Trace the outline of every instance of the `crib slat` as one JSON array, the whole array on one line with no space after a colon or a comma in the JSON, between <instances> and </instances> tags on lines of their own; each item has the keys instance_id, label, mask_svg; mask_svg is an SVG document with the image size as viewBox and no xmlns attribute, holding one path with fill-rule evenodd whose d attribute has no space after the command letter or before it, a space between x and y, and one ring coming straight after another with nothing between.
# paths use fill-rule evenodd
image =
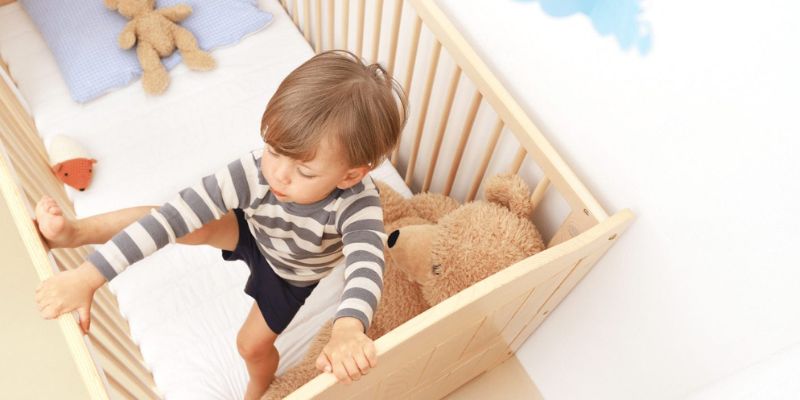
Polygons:
<instances>
[{"instance_id":1,"label":"crib slat","mask_svg":"<svg viewBox=\"0 0 800 400\"><path fill-rule=\"evenodd\" d=\"M452 163L450 169L448 179L444 189L442 193L446 195L450 194L463 154L467 142L471 133L472 129L482 98L480 91L476 91L475 95L474 95L470 111L465 122L464 128Z\"/></svg>"},{"instance_id":2,"label":"crib slat","mask_svg":"<svg viewBox=\"0 0 800 400\"><path fill-rule=\"evenodd\" d=\"M390 75L394 76L394 70L396 58L400 25L402 12L403 0L395 0L395 6L393 15L392 30L390 41L390 45L389 58L387 67L387 71L389 71Z\"/></svg>"},{"instance_id":3,"label":"crib slat","mask_svg":"<svg viewBox=\"0 0 800 400\"><path fill-rule=\"evenodd\" d=\"M110 375L106 375L107 380L110 388L113 391L111 392L116 394L116 396L112 396L113 399L124 398L122 399L137 400L135 396L126 389L124 385L119 382Z\"/></svg>"},{"instance_id":4,"label":"crib slat","mask_svg":"<svg viewBox=\"0 0 800 400\"><path fill-rule=\"evenodd\" d=\"M405 175L405 184L410 187L412 180L417 157L428 110L434 78L437 70L439 57L441 52L441 44L435 40L431 56L428 74L420 108L420 114L416 133L414 139L413 145Z\"/></svg>"},{"instance_id":5,"label":"crib slat","mask_svg":"<svg viewBox=\"0 0 800 400\"><path fill-rule=\"evenodd\" d=\"M486 97L486 101L503 120L510 130L527 150L572 208L587 208L596 220L601 220L608 217L607 213L542 134L539 129L512 96L441 9L433 1L417 0L410 0L417 13L425 22L426 26L443 45L476 86Z\"/></svg>"},{"instance_id":6,"label":"crib slat","mask_svg":"<svg viewBox=\"0 0 800 400\"><path fill-rule=\"evenodd\" d=\"M444 110L440 119L439 128L429 162L429 167L422 186L422 192L428 191L430 187L435 169L437 164L441 146L451 111L457 89L461 75L461 70L456 64L451 78Z\"/></svg>"},{"instance_id":7,"label":"crib slat","mask_svg":"<svg viewBox=\"0 0 800 400\"><path fill-rule=\"evenodd\" d=\"M101 358L102 366L105 371L107 376L113 376L126 390L134 395L138 399L159 399L160 397L157 393L155 388L147 385L126 366L119 361L103 340L98 340L98 337L90 335L89 338L94 349Z\"/></svg>"},{"instance_id":8,"label":"crib slat","mask_svg":"<svg viewBox=\"0 0 800 400\"><path fill-rule=\"evenodd\" d=\"M291 14L293 22L298 28L299 29L300 28L299 17L298 6L298 2L301 0L292 0L292 7L291 5L292 10Z\"/></svg>"},{"instance_id":9,"label":"crib slat","mask_svg":"<svg viewBox=\"0 0 800 400\"><path fill-rule=\"evenodd\" d=\"M348 49L349 35L349 27L350 5L350 0L344 0L343 4L342 21L342 32L343 40L342 49Z\"/></svg>"},{"instance_id":10,"label":"crib slat","mask_svg":"<svg viewBox=\"0 0 800 400\"><path fill-rule=\"evenodd\" d=\"M334 30L335 12L335 5L334 0L328 0L327 7L328 11L327 20L327 33L329 46L328 49L336 49L335 40Z\"/></svg>"},{"instance_id":11,"label":"crib slat","mask_svg":"<svg viewBox=\"0 0 800 400\"><path fill-rule=\"evenodd\" d=\"M543 199L546 193L546 192L550 185L550 180L545 175L537 185L534 190L531 196L531 201L533 205L533 209L532 214L536 210Z\"/></svg>"},{"instance_id":12,"label":"crib slat","mask_svg":"<svg viewBox=\"0 0 800 400\"><path fill-rule=\"evenodd\" d=\"M479 187L485 176L486 170L494 152L504 125L503 121L498 117L494 130L488 142L487 148L485 152L466 199L466 201L473 201L476 195Z\"/></svg>"},{"instance_id":13,"label":"crib slat","mask_svg":"<svg viewBox=\"0 0 800 400\"><path fill-rule=\"evenodd\" d=\"M303 7L303 18L304 16L303 33L305 38L308 43L311 43L311 11L310 0L304 0Z\"/></svg>"},{"instance_id":14,"label":"crib slat","mask_svg":"<svg viewBox=\"0 0 800 400\"><path fill-rule=\"evenodd\" d=\"M322 12L323 14L322 5L322 0L316 0L316 7L317 13L315 35L315 44L314 42L315 53L320 53L322 50L322 17L323 19Z\"/></svg>"},{"instance_id":15,"label":"crib slat","mask_svg":"<svg viewBox=\"0 0 800 400\"><path fill-rule=\"evenodd\" d=\"M110 290L106 284L95 292L95 301L99 300L103 302L103 306L108 314L114 319L115 323L124 333L127 337L128 342L133 343L133 342L130 336L130 332L127 320L120 313L118 304L117 304L115 295ZM142 358L138 354L137 357Z\"/></svg>"},{"instance_id":16,"label":"crib slat","mask_svg":"<svg viewBox=\"0 0 800 400\"><path fill-rule=\"evenodd\" d=\"M115 359L122 363L126 366L137 379L141 381L141 384L147 386L147 378L149 372L144 365L144 363L131 353L128 350L124 345L114 334L108 327L109 321L107 317L103 314L98 312L97 308L92 308L91 314L92 320L92 324L89 335L101 340L105 343L106 348L114 354Z\"/></svg>"},{"instance_id":17,"label":"crib slat","mask_svg":"<svg viewBox=\"0 0 800 400\"><path fill-rule=\"evenodd\" d=\"M92 326L99 326L107 331L118 343L128 357L140 364L144 365L144 361L140 353L130 338L129 333L114 317L115 314L112 310L111 305L104 302L100 302L96 298L92 309L101 319L94 321Z\"/></svg>"},{"instance_id":18,"label":"crib slat","mask_svg":"<svg viewBox=\"0 0 800 400\"><path fill-rule=\"evenodd\" d=\"M411 94L411 87L419 44L422 22L418 15L415 19L408 62L407 64L406 77L403 87L406 93L407 98L410 98ZM400 146L396 146L391 158L392 163L396 168L398 156Z\"/></svg>"},{"instance_id":19,"label":"crib slat","mask_svg":"<svg viewBox=\"0 0 800 400\"><path fill-rule=\"evenodd\" d=\"M362 55L364 34L365 16L365 0L359 0L357 19L356 48L355 54L359 57L363 56Z\"/></svg>"},{"instance_id":20,"label":"crib slat","mask_svg":"<svg viewBox=\"0 0 800 400\"><path fill-rule=\"evenodd\" d=\"M377 62L379 55L380 36L381 30L382 21L383 5L383 0L376 0L375 4L375 8L373 31L372 44L371 63Z\"/></svg>"},{"instance_id":21,"label":"crib slat","mask_svg":"<svg viewBox=\"0 0 800 400\"><path fill-rule=\"evenodd\" d=\"M520 146L517 151L511 165L510 170L512 173L517 174L519 173L521 166L527 154L525 147Z\"/></svg>"}]
</instances>

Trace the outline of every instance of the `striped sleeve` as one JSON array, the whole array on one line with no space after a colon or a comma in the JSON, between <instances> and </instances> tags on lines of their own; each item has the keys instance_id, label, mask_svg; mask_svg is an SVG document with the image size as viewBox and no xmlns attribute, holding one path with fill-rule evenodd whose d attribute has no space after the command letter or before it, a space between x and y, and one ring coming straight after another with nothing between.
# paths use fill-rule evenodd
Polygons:
<instances>
[{"instance_id":1,"label":"striped sleeve","mask_svg":"<svg viewBox=\"0 0 800 400\"><path fill-rule=\"evenodd\" d=\"M157 250L198 229L209 222L220 218L233 208L247 208L258 192L260 171L255 153L249 153L243 157L232 162L216 173L202 178L200 182L179 192L178 196L127 227L116 235L108 242L95 248L94 252L89 255L88 259L109 281L130 265L153 253Z\"/></svg>"},{"instance_id":2,"label":"striped sleeve","mask_svg":"<svg viewBox=\"0 0 800 400\"><path fill-rule=\"evenodd\" d=\"M337 226L342 235L343 251L345 259L345 283L341 301L335 317L354 317L361 321L366 331L369 326L380 299L383 286L384 261L383 246L385 235L383 224L383 215L377 188L372 184L360 192L347 199L337 215Z\"/></svg>"}]
</instances>

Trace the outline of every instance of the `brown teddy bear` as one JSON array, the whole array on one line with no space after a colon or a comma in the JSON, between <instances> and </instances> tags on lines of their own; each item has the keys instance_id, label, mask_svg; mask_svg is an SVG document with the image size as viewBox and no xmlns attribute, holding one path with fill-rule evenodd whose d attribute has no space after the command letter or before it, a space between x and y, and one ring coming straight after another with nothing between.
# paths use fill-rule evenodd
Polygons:
<instances>
[{"instance_id":1,"label":"brown teddy bear","mask_svg":"<svg viewBox=\"0 0 800 400\"><path fill-rule=\"evenodd\" d=\"M453 199L440 194L424 193L406 199L384 184L378 181L386 231L389 235L384 251L386 262L382 299L366 335L374 340L436 304L496 272L545 248L541 235L529 218L533 208L528 187L518 176L509 174L490 178L485 187L486 201L474 201L461 206ZM299 364L275 379L262 399L271 400L283 398L319 374L314 362L330 338L331 322L323 326L303 359Z\"/></svg>"},{"instance_id":2,"label":"brown teddy bear","mask_svg":"<svg viewBox=\"0 0 800 400\"><path fill-rule=\"evenodd\" d=\"M119 37L119 44L122 49L129 49L138 41L137 55L143 71L142 82L145 91L150 94L160 94L166 89L169 83L169 76L160 59L169 56L176 48L180 51L183 62L191 69L204 71L213 69L216 64L213 58L207 53L199 49L195 37L191 32L176 24L189 16L192 11L190 5L180 4L169 8L155 9L155 0L104 0L106 7L117 12L131 20L126 25Z\"/></svg>"}]
</instances>

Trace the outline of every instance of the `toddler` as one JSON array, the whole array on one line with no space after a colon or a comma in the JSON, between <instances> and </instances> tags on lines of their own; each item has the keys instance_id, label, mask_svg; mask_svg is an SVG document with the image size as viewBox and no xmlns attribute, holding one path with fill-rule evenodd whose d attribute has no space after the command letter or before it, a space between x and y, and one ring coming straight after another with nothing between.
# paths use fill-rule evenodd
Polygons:
<instances>
[{"instance_id":1,"label":"toddler","mask_svg":"<svg viewBox=\"0 0 800 400\"><path fill-rule=\"evenodd\" d=\"M289 74L269 102L261 120L261 135L267 145L234 161L216 173L181 191L177 197L160 207L134 207L78 220L66 220L54 200L44 197L36 206L37 226L50 247L75 247L87 244L100 244L79 268L59 273L41 284L35 295L42 316L49 319L77 309L84 332L89 330L91 301L95 291L130 265L170 243L207 244L221 249L224 260L244 260L251 272L244 291L256 300L237 336L237 347L246 364L250 378L245 399L257 399L265 392L273 378L280 357L273 344L318 283L343 257L345 261L345 286L335 318L331 339L317 359L317 368L334 373L343 382L355 381L377 364L373 342L364 334L380 299L384 264L382 211L377 187L367 174L393 150L406 120L406 98L401 88L379 64L365 65L357 56L345 51L328 51L315 56Z\"/></svg>"}]
</instances>

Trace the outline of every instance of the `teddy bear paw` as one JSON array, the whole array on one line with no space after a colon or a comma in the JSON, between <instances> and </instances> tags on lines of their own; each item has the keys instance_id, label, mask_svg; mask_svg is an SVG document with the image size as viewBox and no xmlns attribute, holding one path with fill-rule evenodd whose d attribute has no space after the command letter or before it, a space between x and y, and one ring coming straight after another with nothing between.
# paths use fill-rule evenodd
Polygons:
<instances>
[{"instance_id":1,"label":"teddy bear paw","mask_svg":"<svg viewBox=\"0 0 800 400\"><path fill-rule=\"evenodd\" d=\"M152 95L160 94L164 92L169 84L169 77L167 71L164 69L155 69L157 70L143 71L142 82L145 92Z\"/></svg>"},{"instance_id":2,"label":"teddy bear paw","mask_svg":"<svg viewBox=\"0 0 800 400\"><path fill-rule=\"evenodd\" d=\"M203 51L197 50L195 51L185 52L181 54L183 61L187 66L189 68L193 70L203 71L207 71L213 69L216 65L216 63L209 53Z\"/></svg>"}]
</instances>

